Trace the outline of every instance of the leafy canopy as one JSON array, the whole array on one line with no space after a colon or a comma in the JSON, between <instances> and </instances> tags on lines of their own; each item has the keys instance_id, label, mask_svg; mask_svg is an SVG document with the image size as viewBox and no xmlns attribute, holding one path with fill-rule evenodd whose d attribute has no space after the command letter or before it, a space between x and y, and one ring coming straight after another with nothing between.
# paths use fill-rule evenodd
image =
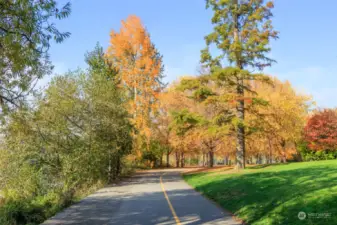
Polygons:
<instances>
[{"instance_id":1,"label":"leafy canopy","mask_svg":"<svg viewBox=\"0 0 337 225\"><path fill-rule=\"evenodd\" d=\"M129 113L133 115L133 122L138 131L148 137L150 136L150 121L158 109L158 97L159 93L163 88L162 78L163 68L162 57L152 42L148 33L142 23L139 17L132 15L122 22L122 25L119 32L111 31L110 45L107 50L106 57L110 65L117 69L118 73L117 77L120 84L125 90L129 99L128 107Z\"/></svg>"},{"instance_id":2,"label":"leafy canopy","mask_svg":"<svg viewBox=\"0 0 337 225\"><path fill-rule=\"evenodd\" d=\"M51 40L55 40L58 44L71 35L69 32L60 32L52 21L56 19L60 20L69 16L71 11L71 7L70 3L66 3L63 7L59 8L55 0L42 0L38 1L32 0L19 0L15 1L9 0L0 1L0 103L2 111L6 111L9 107L20 105L26 95L30 92L31 86L35 84L37 79L41 78L44 74L49 74L53 68L49 59L48 52Z\"/></svg>"},{"instance_id":3,"label":"leafy canopy","mask_svg":"<svg viewBox=\"0 0 337 225\"><path fill-rule=\"evenodd\" d=\"M212 68L221 67L225 58L231 63L236 63L241 69L247 67L262 69L275 61L265 55L270 52L269 41L278 37L278 32L274 30L271 20L272 14L271 10L274 6L271 0L266 3L262 0L206 0L206 7L211 8L214 12L212 19L212 24L214 25L213 32L206 36L205 39L207 46L204 50L201 51L201 62ZM218 56L212 57L209 51L209 46L213 44L222 52Z\"/></svg>"},{"instance_id":4,"label":"leafy canopy","mask_svg":"<svg viewBox=\"0 0 337 225\"><path fill-rule=\"evenodd\" d=\"M331 109L329 110L327 109L322 111L318 112L309 118L305 127L305 136L306 140L309 144L309 147L314 150L335 150L337 147L337 115L336 111Z\"/></svg>"}]
</instances>

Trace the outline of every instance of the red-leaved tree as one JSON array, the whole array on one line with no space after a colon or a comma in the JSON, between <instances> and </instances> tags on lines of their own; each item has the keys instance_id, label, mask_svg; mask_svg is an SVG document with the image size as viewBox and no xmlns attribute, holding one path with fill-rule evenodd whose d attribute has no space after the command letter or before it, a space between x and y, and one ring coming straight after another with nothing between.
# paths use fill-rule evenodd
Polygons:
<instances>
[{"instance_id":1,"label":"red-leaved tree","mask_svg":"<svg viewBox=\"0 0 337 225\"><path fill-rule=\"evenodd\" d=\"M326 149L332 150L337 149L337 112L333 110L329 109L324 110L319 112L310 117L305 127L305 138L309 145L309 148L313 150L328 150Z\"/></svg>"}]
</instances>

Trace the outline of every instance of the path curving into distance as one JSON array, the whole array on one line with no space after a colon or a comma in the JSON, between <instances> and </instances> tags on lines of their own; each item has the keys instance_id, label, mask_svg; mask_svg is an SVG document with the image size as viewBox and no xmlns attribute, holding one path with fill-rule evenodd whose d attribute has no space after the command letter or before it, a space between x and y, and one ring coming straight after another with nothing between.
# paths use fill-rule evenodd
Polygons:
<instances>
[{"instance_id":1,"label":"path curving into distance","mask_svg":"<svg viewBox=\"0 0 337 225\"><path fill-rule=\"evenodd\" d=\"M144 225L158 224L163 225L179 225L188 224L195 225L199 224L230 225L237 225L242 223L234 220L230 214L222 210L217 206L202 196L187 184L185 183L180 174L185 169L169 169L165 170L155 170L140 172L134 176L117 184L106 187L89 196L43 223L45 225L75 224L100 225L135 225L139 224Z\"/></svg>"}]
</instances>

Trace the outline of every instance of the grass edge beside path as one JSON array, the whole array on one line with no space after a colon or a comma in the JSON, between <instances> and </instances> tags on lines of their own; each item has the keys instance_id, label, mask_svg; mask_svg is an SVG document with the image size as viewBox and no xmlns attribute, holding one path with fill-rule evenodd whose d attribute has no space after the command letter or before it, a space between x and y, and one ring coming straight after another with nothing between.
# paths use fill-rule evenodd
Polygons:
<instances>
[{"instance_id":1,"label":"grass edge beside path","mask_svg":"<svg viewBox=\"0 0 337 225\"><path fill-rule=\"evenodd\" d=\"M330 224L337 224L337 160L296 163L291 163L283 165L267 165L260 169L260 166L248 168L240 172L226 171L204 172L187 174L183 174L184 180L199 192L222 207L247 223L252 224ZM302 211L306 213L307 217L303 220L298 219L298 213ZM321 218L325 215L328 218Z\"/></svg>"},{"instance_id":2,"label":"grass edge beside path","mask_svg":"<svg viewBox=\"0 0 337 225\"><path fill-rule=\"evenodd\" d=\"M196 188L186 181L185 177L186 176L193 174L200 173L205 173L206 169L201 169L203 170L197 171L194 170L190 171L182 172L181 174L182 178L187 182L185 183L192 188L197 192L203 197L210 201L220 209L226 213L231 215L234 220L241 223L243 225L249 225L245 221L238 217L232 212L224 208L216 201L215 200L208 197L198 190Z\"/></svg>"}]
</instances>

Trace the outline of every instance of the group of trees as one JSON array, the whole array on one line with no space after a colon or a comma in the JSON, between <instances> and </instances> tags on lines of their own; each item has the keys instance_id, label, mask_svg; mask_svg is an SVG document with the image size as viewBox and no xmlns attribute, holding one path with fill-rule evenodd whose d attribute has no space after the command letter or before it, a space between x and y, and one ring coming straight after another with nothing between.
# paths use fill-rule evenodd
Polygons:
<instances>
[{"instance_id":1,"label":"group of trees","mask_svg":"<svg viewBox=\"0 0 337 225\"><path fill-rule=\"evenodd\" d=\"M229 164L229 160L234 163L236 159L236 148L235 135L237 131L236 98L231 93L231 89L226 87L216 74L193 77L185 77L170 87L166 92L162 93L162 97L165 101L166 107L161 110L159 121L166 121L160 124L162 130L166 131L160 135L163 144L170 146L171 150L176 153L176 161L187 155L197 158L202 158L201 164L213 167L214 156L224 164ZM296 93L289 82L282 82L273 77L269 77L270 82L250 81L251 92L246 94L244 98L246 102L245 111L245 126L246 162L253 164L262 162L269 163L285 161L296 156L296 145L302 140L303 130L311 101L311 97ZM227 68L227 70L235 70L235 68Z\"/></svg>"},{"instance_id":2,"label":"group of trees","mask_svg":"<svg viewBox=\"0 0 337 225\"><path fill-rule=\"evenodd\" d=\"M296 92L288 81L282 82L275 77L265 76L263 82L255 80L247 82L251 91L244 96L245 106L245 143L246 147L245 162L251 164L269 163L307 160L337 159L337 109L314 109L314 103L311 97ZM235 115L237 103L231 92L231 88L223 84L218 74L214 73L210 75L202 75L194 77L184 77L170 86L166 91L161 94L161 98L165 103L165 107L162 107L157 120L157 126L161 132L156 133L163 146L168 146L166 152L166 161L169 162L169 155L175 155L175 167L184 166L184 162L187 156L194 159L193 163L212 167L215 161L224 164L235 163L236 157L236 145L235 140L236 128L238 121ZM236 68L226 68L232 72Z\"/></svg>"},{"instance_id":3,"label":"group of trees","mask_svg":"<svg viewBox=\"0 0 337 225\"><path fill-rule=\"evenodd\" d=\"M267 56L270 49L269 45L270 39L278 39L278 32L273 29L271 18L274 5L272 1L253 0L249 1L219 1L207 0L206 5L212 9L214 13L212 20L214 31L205 37L207 47L201 51L201 60L202 72L198 77L184 78L162 93L165 104L161 109L156 123L158 127L157 138L166 148L166 161L169 162L169 155L174 151L176 160L175 166L183 166L186 155L198 158L202 155L202 165L213 166L215 154L225 164L229 164L229 159L236 164L236 168L244 168L246 163L262 163L285 162L289 159L296 160L301 160L301 156L298 151L305 141L310 149L317 150L317 145L324 149L332 149L331 145L323 147L318 143L333 144L337 141L335 125L330 125L322 131L308 131L308 127L316 117L311 117L304 129L313 102L310 97L296 92L289 82L282 82L273 77L261 73L264 68L271 65L275 61ZM212 55L210 49L216 47L218 54ZM326 123L333 123L331 114ZM260 72L250 72L256 69Z\"/></svg>"},{"instance_id":4,"label":"group of trees","mask_svg":"<svg viewBox=\"0 0 337 225\"><path fill-rule=\"evenodd\" d=\"M205 5L215 11L211 21L214 26L213 32L205 37L207 47L201 51L202 74L196 78L189 78L181 80L165 94L175 96L179 102L167 107L168 112L160 112L165 117L170 117L169 128L173 136L170 140L177 143L168 144L176 151L176 165L178 166L186 151L195 154L201 152L208 160L208 165L213 166L214 153L224 158L227 164L229 157L236 163L236 168L244 168L247 161L252 162L253 156L258 162L263 157L272 162L281 158L284 162L289 154L287 149L295 146L302 132L303 123L307 112L309 97L297 95L289 83L283 83L262 73L255 73L250 71L256 69L261 71L275 61L266 55L270 51L269 40L278 38L278 32L274 30L271 20L272 16L271 10L274 6L272 1L253 0L249 1L219 1L207 0ZM212 55L210 49L215 46L219 51L217 55ZM183 93L171 94L178 91Z\"/></svg>"},{"instance_id":5,"label":"group of trees","mask_svg":"<svg viewBox=\"0 0 337 225\"><path fill-rule=\"evenodd\" d=\"M5 140L0 149L0 187L5 195L7 201L23 199L32 201L41 198L45 198L45 204L57 205L61 207L70 203L81 191L85 191L88 187L106 183L115 179L123 172L125 161L124 157L130 153L132 148L132 126L130 122L128 113L124 106L126 100L123 96L123 92L117 88L114 79L116 75L108 68L104 58L102 49L98 46L94 51L88 54L86 59L90 68L86 71L79 70L54 78L45 92L36 98L35 102L28 107L21 108L7 118L8 122L2 132ZM25 222L38 222L40 218L28 217Z\"/></svg>"},{"instance_id":6,"label":"group of trees","mask_svg":"<svg viewBox=\"0 0 337 225\"><path fill-rule=\"evenodd\" d=\"M0 47L1 51L0 56L0 114L2 119L0 155L0 224L16 224L39 223L92 189L110 182L129 171L133 165L153 159L153 152L162 148L152 137L152 122L158 110L159 102L159 94L164 86L162 57L153 44L148 33L138 17L132 15L123 21L120 32L111 32L111 42L106 52L99 45L85 57L88 68L69 72L63 75L55 76L43 92L34 91L34 83L44 75L48 74L53 70L47 54L52 37L56 42L60 42L71 34L59 32L51 22L52 18L61 19L67 17L70 12L70 3L59 9L54 0L34 1L30 0L14 1L9 0L0 3L1 18L0 25ZM32 94L27 102L27 94Z\"/></svg>"}]
</instances>

